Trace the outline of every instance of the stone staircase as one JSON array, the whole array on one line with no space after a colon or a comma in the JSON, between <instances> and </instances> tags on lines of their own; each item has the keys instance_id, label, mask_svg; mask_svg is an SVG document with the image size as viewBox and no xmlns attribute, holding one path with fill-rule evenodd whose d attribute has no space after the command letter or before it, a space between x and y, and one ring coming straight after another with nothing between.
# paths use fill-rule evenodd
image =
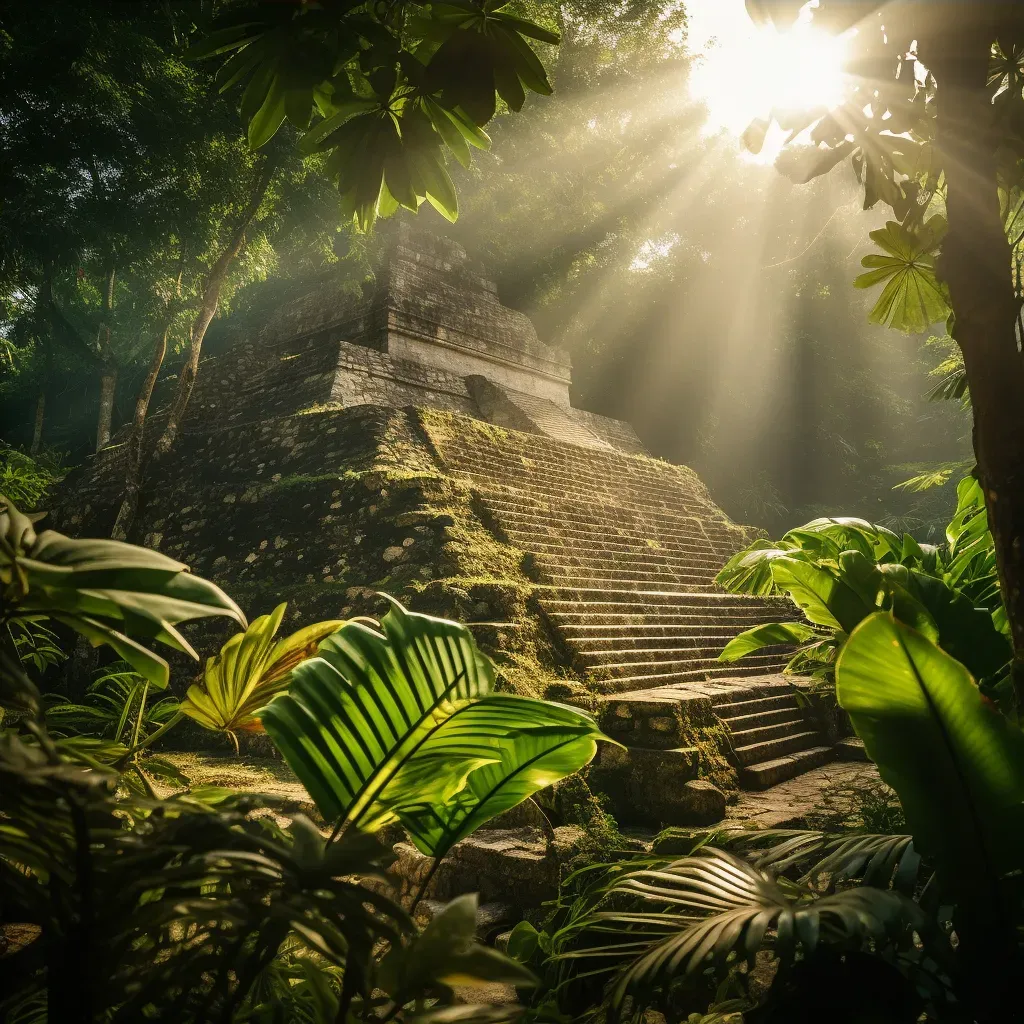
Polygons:
<instances>
[{"instance_id":1,"label":"stone staircase","mask_svg":"<svg viewBox=\"0 0 1024 1024\"><path fill-rule=\"evenodd\" d=\"M735 765L739 770L739 784L750 789L764 789L821 765L834 758L834 749L808 718L792 691L784 683L776 693L739 693L711 701L714 713L725 725L729 735Z\"/></svg>"},{"instance_id":2,"label":"stone staircase","mask_svg":"<svg viewBox=\"0 0 1024 1024\"><path fill-rule=\"evenodd\" d=\"M420 419L446 470L472 486L494 531L527 555L526 566L538 584L539 604L589 685L624 717L649 715L649 709L690 687L705 695L713 683L713 710L728 730L742 785L756 788L767 787L826 761L833 751L805 720L788 684L778 676L787 659L786 651L772 647L728 666L716 660L724 645L740 632L762 622L795 616L789 602L728 594L713 582L725 560L749 542L750 536L715 506L698 478L686 468L610 449L580 446L538 435L458 419L458 431L447 430L427 411ZM640 731L622 738L630 746L648 746Z\"/></svg>"}]
</instances>

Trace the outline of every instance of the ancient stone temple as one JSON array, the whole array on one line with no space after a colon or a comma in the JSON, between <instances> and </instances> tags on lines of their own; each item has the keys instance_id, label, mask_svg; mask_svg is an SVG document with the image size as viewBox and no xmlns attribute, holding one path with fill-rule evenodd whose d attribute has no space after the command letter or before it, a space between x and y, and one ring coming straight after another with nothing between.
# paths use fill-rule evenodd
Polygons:
<instances>
[{"instance_id":1,"label":"ancient stone temple","mask_svg":"<svg viewBox=\"0 0 1024 1024\"><path fill-rule=\"evenodd\" d=\"M789 604L732 596L714 585L723 561L751 539L751 531L728 520L692 470L649 457L630 425L572 407L569 396L570 362L565 354L540 342L528 318L502 305L494 287L457 244L400 234L370 293L357 301L328 287L282 308L255 336L241 338L225 354L204 361L181 435L172 453L149 471L131 540L160 549L225 587L252 617L287 599L293 623L371 611L385 590L416 608L468 620L509 688L590 707L625 750L606 746L590 774L592 787L606 791L621 821L650 825L717 820L727 795L738 787L765 788L834 757L834 723L806 708L780 674L784 654L774 650L727 667L716 660L727 640L751 625L792 614ZM57 527L76 534L108 535L119 504L123 451L116 442L70 478L55 513ZM210 654L220 638L205 626L195 645ZM154 438L162 425L158 413L148 430Z\"/></svg>"}]
</instances>

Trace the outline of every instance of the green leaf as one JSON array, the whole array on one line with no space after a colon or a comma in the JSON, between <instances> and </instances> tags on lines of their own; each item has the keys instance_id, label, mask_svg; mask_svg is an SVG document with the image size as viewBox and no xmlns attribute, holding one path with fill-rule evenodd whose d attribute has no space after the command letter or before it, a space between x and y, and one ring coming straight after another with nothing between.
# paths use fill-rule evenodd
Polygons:
<instances>
[{"instance_id":1,"label":"green leaf","mask_svg":"<svg viewBox=\"0 0 1024 1024\"><path fill-rule=\"evenodd\" d=\"M330 148L337 143L330 137L354 117L360 114L365 114L376 107L375 101L363 99L352 99L339 104L331 115L309 130L301 139L300 146L303 151L309 153L326 148Z\"/></svg>"},{"instance_id":2,"label":"green leaf","mask_svg":"<svg viewBox=\"0 0 1024 1024\"><path fill-rule=\"evenodd\" d=\"M496 15L495 19L521 35L530 37L552 45L558 45L560 38L559 34L544 28L534 23L510 14L502 12Z\"/></svg>"},{"instance_id":3,"label":"green leaf","mask_svg":"<svg viewBox=\"0 0 1024 1024\"><path fill-rule=\"evenodd\" d=\"M719 656L719 661L732 662L766 646L802 644L819 636L818 632L810 627L797 622L785 623L780 622L761 625L747 630L739 634L728 643Z\"/></svg>"},{"instance_id":4,"label":"green leaf","mask_svg":"<svg viewBox=\"0 0 1024 1024\"><path fill-rule=\"evenodd\" d=\"M463 134L447 111L434 101L429 98L424 98L424 108L437 132L462 166L466 168L470 166L469 144Z\"/></svg>"},{"instance_id":5,"label":"green leaf","mask_svg":"<svg viewBox=\"0 0 1024 1024\"><path fill-rule=\"evenodd\" d=\"M454 223L458 216L458 202L455 187L446 169L441 162L440 153L412 152L408 154L410 163L427 199L445 218Z\"/></svg>"},{"instance_id":6,"label":"green leaf","mask_svg":"<svg viewBox=\"0 0 1024 1024\"><path fill-rule=\"evenodd\" d=\"M406 786L407 796L402 791L403 777L396 778L392 801L403 808L398 815L418 849L438 859L491 818L516 806L538 791L581 769L595 757L597 739L604 739L590 715L572 707L505 694L494 694L448 720L430 737L408 765L413 771L420 759L437 760L458 749L473 750L480 741L499 759L471 771L464 786L441 806L418 799L414 788Z\"/></svg>"},{"instance_id":7,"label":"green leaf","mask_svg":"<svg viewBox=\"0 0 1024 1024\"><path fill-rule=\"evenodd\" d=\"M245 45L258 37L265 27L257 23L248 22L234 25L212 32L187 48L181 56L186 60L197 60L216 55Z\"/></svg>"},{"instance_id":8,"label":"green leaf","mask_svg":"<svg viewBox=\"0 0 1024 1024\"><path fill-rule=\"evenodd\" d=\"M494 667L478 650L469 630L456 623L407 611L394 601L378 632L359 622L350 622L320 645L320 657L303 663L294 672L290 691L279 695L258 714L270 737L306 787L327 821L342 818L365 828L393 817L393 811L376 803L395 776L439 726L471 701L491 693L494 683ZM464 783L465 773L493 754L476 746L447 773L436 771L431 792L443 796L447 789Z\"/></svg>"},{"instance_id":9,"label":"green leaf","mask_svg":"<svg viewBox=\"0 0 1024 1024\"><path fill-rule=\"evenodd\" d=\"M529 987L538 984L535 976L521 964L491 948L482 945L476 939L477 895L468 894L454 898L427 926L415 941L407 947L393 947L381 963L381 982L399 1004L407 1001L416 994L438 986L465 986L500 983Z\"/></svg>"},{"instance_id":10,"label":"green leaf","mask_svg":"<svg viewBox=\"0 0 1024 1024\"><path fill-rule=\"evenodd\" d=\"M297 128L304 131L308 128L314 107L313 86L292 86L286 90L285 101L286 117Z\"/></svg>"},{"instance_id":11,"label":"green leaf","mask_svg":"<svg viewBox=\"0 0 1024 1024\"><path fill-rule=\"evenodd\" d=\"M252 731L262 728L255 714L287 686L290 673L303 659L314 657L319 642L346 624L344 620L331 620L313 624L275 643L274 639L284 616L286 604L281 602L270 614L256 618L244 633L236 634L223 645L218 655L207 660L202 682L191 685L179 709L207 729L232 733L239 730Z\"/></svg>"},{"instance_id":12,"label":"green leaf","mask_svg":"<svg viewBox=\"0 0 1024 1024\"><path fill-rule=\"evenodd\" d=\"M273 81L263 104L250 121L248 125L248 140L250 148L254 150L259 149L271 139L285 119L287 93L282 77L276 76Z\"/></svg>"},{"instance_id":13,"label":"green leaf","mask_svg":"<svg viewBox=\"0 0 1024 1024\"><path fill-rule=\"evenodd\" d=\"M887 578L900 586L925 609L935 633L920 627L896 605L894 611L898 619L937 642L942 649L965 665L976 678L985 679L999 675L1008 667L1013 653L1009 638L997 628L989 611L978 607L964 594L941 579L917 570L908 570L903 567L884 567Z\"/></svg>"},{"instance_id":14,"label":"green leaf","mask_svg":"<svg viewBox=\"0 0 1024 1024\"><path fill-rule=\"evenodd\" d=\"M868 618L850 637L836 667L837 695L881 775L898 794L918 850L935 861L943 885L961 901L986 904L998 899L998 886L1007 874L1019 870L1020 852L1024 845L1024 734L984 699L965 667L926 638L881 612Z\"/></svg>"},{"instance_id":15,"label":"green leaf","mask_svg":"<svg viewBox=\"0 0 1024 1024\"><path fill-rule=\"evenodd\" d=\"M945 231L945 219L936 215L923 225L916 235L896 221L889 221L885 228L871 232L870 237L889 255L871 254L863 258L862 265L870 270L853 281L857 288L866 288L887 282L868 319L872 322L911 333L921 333L930 325L946 318L950 310L945 288L936 278L933 255L939 247Z\"/></svg>"},{"instance_id":16,"label":"green leaf","mask_svg":"<svg viewBox=\"0 0 1024 1024\"><path fill-rule=\"evenodd\" d=\"M164 642L195 657L195 653L174 626L182 622L209 615L227 615L245 626L245 618L238 606L215 585L190 574L185 565L152 550L111 540L73 539L50 530L37 534L31 522L9 500L0 496L0 579L5 580L5 599L10 605L15 620L37 620L42 616L55 618L81 633L94 645L107 644L158 687L166 686L168 673L166 662L133 638L137 637Z\"/></svg>"},{"instance_id":17,"label":"green leaf","mask_svg":"<svg viewBox=\"0 0 1024 1024\"><path fill-rule=\"evenodd\" d=\"M782 557L772 561L772 575L776 586L787 593L812 623L838 629L848 633L867 615L876 609L868 603L847 583L825 568L790 557Z\"/></svg>"},{"instance_id":18,"label":"green leaf","mask_svg":"<svg viewBox=\"0 0 1024 1024\"><path fill-rule=\"evenodd\" d=\"M771 562L778 558L792 556L796 550L795 545L780 546L768 540L760 539L730 558L717 575L715 582L730 592L750 594L757 596L767 596L776 592L771 570Z\"/></svg>"}]
</instances>

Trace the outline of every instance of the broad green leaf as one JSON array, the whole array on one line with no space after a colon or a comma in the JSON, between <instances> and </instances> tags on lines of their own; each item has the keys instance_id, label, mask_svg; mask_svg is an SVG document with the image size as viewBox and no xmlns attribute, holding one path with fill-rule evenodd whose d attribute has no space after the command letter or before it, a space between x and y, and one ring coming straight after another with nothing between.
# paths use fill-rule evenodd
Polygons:
<instances>
[{"instance_id":1,"label":"broad green leaf","mask_svg":"<svg viewBox=\"0 0 1024 1024\"><path fill-rule=\"evenodd\" d=\"M274 639L282 621L287 604L281 603L269 614L256 618L244 633L236 634L223 645L219 654L208 659L201 684L192 684L180 707L181 711L208 729L233 733L237 730L253 731L261 728L255 713L286 687L290 673L303 660L314 656L319 642L346 624L344 620L329 620L308 626L275 643Z\"/></svg>"},{"instance_id":2,"label":"broad green leaf","mask_svg":"<svg viewBox=\"0 0 1024 1024\"><path fill-rule=\"evenodd\" d=\"M760 596L767 596L776 592L771 570L771 562L778 558L792 556L797 550L795 545L787 544L783 546L767 540L760 539L730 558L716 577L716 583L733 593L742 593Z\"/></svg>"},{"instance_id":3,"label":"broad green leaf","mask_svg":"<svg viewBox=\"0 0 1024 1024\"><path fill-rule=\"evenodd\" d=\"M838 629L848 633L867 615L874 611L874 606L866 603L863 597L847 583L826 569L791 557L779 557L771 563L774 583L781 590L785 591L812 623Z\"/></svg>"},{"instance_id":4,"label":"broad green leaf","mask_svg":"<svg viewBox=\"0 0 1024 1024\"><path fill-rule=\"evenodd\" d=\"M560 37L557 33L544 28L534 23L504 12L497 15L497 20L506 25L511 29L523 36L527 36L552 45L558 45Z\"/></svg>"},{"instance_id":5,"label":"broad green leaf","mask_svg":"<svg viewBox=\"0 0 1024 1024\"><path fill-rule=\"evenodd\" d=\"M469 775L465 785L439 806L418 799L414 789L403 785L402 776L397 777L390 802L399 809L399 817L418 849L434 857L442 858L453 845L482 826L487 820L517 805L540 790L581 769L594 758L597 739L604 739L592 717L581 711L564 705L497 693L456 714L431 736L409 763L413 769L419 759L436 757L465 749L471 752L481 740L499 759L474 769Z\"/></svg>"},{"instance_id":6,"label":"broad green leaf","mask_svg":"<svg viewBox=\"0 0 1024 1024\"><path fill-rule=\"evenodd\" d=\"M721 652L718 660L724 662L732 662L766 646L802 644L819 636L818 632L805 624L794 622L780 622L761 625L744 631L732 639Z\"/></svg>"},{"instance_id":7,"label":"broad green leaf","mask_svg":"<svg viewBox=\"0 0 1024 1024\"><path fill-rule=\"evenodd\" d=\"M320 657L303 663L293 673L290 691L280 694L258 714L270 736L328 820L344 819L367 828L379 818L386 821L390 812L373 805L399 771L442 723L471 701L491 693L494 683L494 667L479 651L468 629L454 622L409 612L395 601L377 631L359 622L349 622L320 645ZM465 763L477 767L480 758L494 755L478 749L466 756ZM451 786L443 772L437 772L436 785L440 793ZM460 785L468 768L460 762L455 773Z\"/></svg>"},{"instance_id":8,"label":"broad green leaf","mask_svg":"<svg viewBox=\"0 0 1024 1024\"><path fill-rule=\"evenodd\" d=\"M260 35L264 27L258 23L248 22L234 25L212 32L186 49L182 55L184 60L199 60L235 49L252 41Z\"/></svg>"},{"instance_id":9,"label":"broad green leaf","mask_svg":"<svg viewBox=\"0 0 1024 1024\"><path fill-rule=\"evenodd\" d=\"M285 119L287 91L283 79L279 76L275 76L263 104L248 123L248 140L250 148L254 150L259 149L271 139Z\"/></svg>"},{"instance_id":10,"label":"broad green leaf","mask_svg":"<svg viewBox=\"0 0 1024 1024\"><path fill-rule=\"evenodd\" d=\"M333 144L331 138L334 133L354 117L361 114L365 114L376 106L375 101L357 98L345 101L335 108L333 113L303 135L300 146L304 152L313 152L321 148L327 148Z\"/></svg>"},{"instance_id":11,"label":"broad green leaf","mask_svg":"<svg viewBox=\"0 0 1024 1024\"><path fill-rule=\"evenodd\" d=\"M858 550L869 557L881 560L888 556L899 558L903 546L900 538L889 529L853 517L819 518L795 530L789 531L782 540L799 544L803 547L813 547L813 539L819 537L826 538L834 544L839 551Z\"/></svg>"},{"instance_id":12,"label":"broad green leaf","mask_svg":"<svg viewBox=\"0 0 1024 1024\"><path fill-rule=\"evenodd\" d=\"M15 620L37 620L43 616L57 619L84 635L93 645L107 644L158 687L167 686L168 664L136 639L156 640L196 656L175 626L182 622L210 615L227 615L245 626L245 618L238 606L214 584L190 574L186 566L152 550L111 540L73 539L50 530L37 534L30 520L19 512L9 500L0 496L0 583Z\"/></svg>"},{"instance_id":13,"label":"broad green leaf","mask_svg":"<svg viewBox=\"0 0 1024 1024\"><path fill-rule=\"evenodd\" d=\"M466 139L446 110L429 97L424 99L424 108L436 130L461 165L467 169L470 165L470 158L469 145Z\"/></svg>"},{"instance_id":14,"label":"broad green leaf","mask_svg":"<svg viewBox=\"0 0 1024 1024\"><path fill-rule=\"evenodd\" d=\"M919 851L935 860L943 885L961 900L975 903L1000 899L995 888L1009 873L1019 870L1024 842L1024 734L983 697L965 667L926 638L883 613L872 615L852 634L836 666L837 695L881 775L898 794Z\"/></svg>"},{"instance_id":15,"label":"broad green leaf","mask_svg":"<svg viewBox=\"0 0 1024 1024\"><path fill-rule=\"evenodd\" d=\"M934 631L920 626L895 602L893 610L898 619L928 636L950 655L962 662L977 679L984 679L995 676L1005 670L1012 657L1012 648L1008 637L997 628L989 611L975 606L967 596L940 579L923 572L899 566L884 566L883 570L887 579L894 588L898 586L927 612L928 622Z\"/></svg>"},{"instance_id":16,"label":"broad green leaf","mask_svg":"<svg viewBox=\"0 0 1024 1024\"><path fill-rule=\"evenodd\" d=\"M936 277L933 256L945 231L945 220L937 215L924 224L916 235L895 221L888 222L885 228L871 232L870 236L888 255L870 254L862 259L862 265L870 271L861 275L853 282L857 288L869 288L886 281L883 291L869 315L869 321L911 333L919 333L948 316L949 306L945 288Z\"/></svg>"},{"instance_id":17,"label":"broad green leaf","mask_svg":"<svg viewBox=\"0 0 1024 1024\"><path fill-rule=\"evenodd\" d=\"M409 946L394 944L380 964L380 982L398 1003L407 1001L420 992L436 988L439 983L445 987L501 983L522 986L537 985L536 977L520 963L478 942L476 938L477 894L468 894L457 897L446 905Z\"/></svg>"}]
</instances>

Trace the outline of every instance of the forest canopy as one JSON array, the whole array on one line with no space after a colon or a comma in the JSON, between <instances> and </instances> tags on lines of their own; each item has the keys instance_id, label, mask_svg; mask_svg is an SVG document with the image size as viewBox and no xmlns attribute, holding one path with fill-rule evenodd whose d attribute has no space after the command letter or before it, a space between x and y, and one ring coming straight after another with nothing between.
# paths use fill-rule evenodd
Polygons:
<instances>
[{"instance_id":1,"label":"forest canopy","mask_svg":"<svg viewBox=\"0 0 1024 1024\"><path fill-rule=\"evenodd\" d=\"M924 400L945 350L922 334L903 340L867 323L868 300L848 288L866 244L866 224L848 166L804 186L792 186L764 162L747 157L708 97L708 82L746 15L737 4L731 19L676 2L623 6L583 1L552 5L524 2L506 10L538 29L530 38L553 95L497 96L489 147L450 151L446 164L461 212L454 226L427 204L417 216L429 230L453 233L494 275L504 300L533 316L543 339L570 350L579 405L633 421L652 452L695 465L733 515L771 527L862 498L895 521L926 528L942 518L931 498L891 490L924 466L964 459L966 424L955 408ZM131 417L158 340L166 334L166 360L158 367L157 398L164 401L210 325L207 352L252 328L284 297L314 288L326 276L342 276L355 291L372 272L375 235L362 233L329 180L330 152L305 155L298 143L310 111L281 115L272 138L247 139L236 107L248 86L224 71L235 58L215 20L231 13L231 4L74 5L44 23L25 10L7 15L3 78L5 150L21 155L4 169L3 431L13 441L86 452ZM221 46L196 47L204 25L221 32Z\"/></svg>"}]
</instances>

